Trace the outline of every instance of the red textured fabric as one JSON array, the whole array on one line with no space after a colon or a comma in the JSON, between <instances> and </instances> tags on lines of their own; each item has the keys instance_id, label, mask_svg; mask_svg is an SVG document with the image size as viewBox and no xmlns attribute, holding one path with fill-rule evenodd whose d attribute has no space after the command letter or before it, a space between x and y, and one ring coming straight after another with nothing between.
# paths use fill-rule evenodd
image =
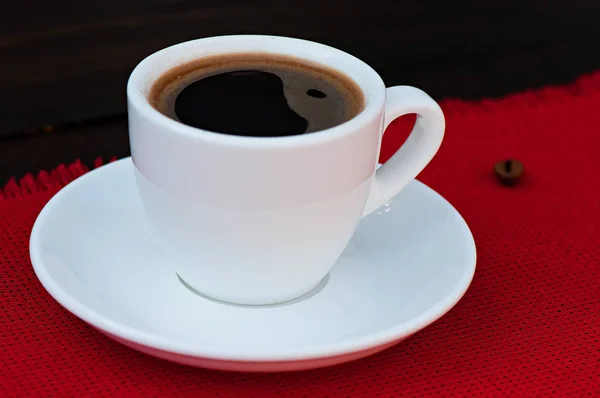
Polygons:
<instances>
[{"instance_id":1,"label":"red textured fabric","mask_svg":"<svg viewBox=\"0 0 600 398\"><path fill-rule=\"evenodd\" d=\"M29 231L40 209L59 188L87 170L79 163L11 182L1 191L0 224L0 396L110 396L325 397L374 395L379 397L424 396L600 396L600 182L600 162L597 158L600 148L600 72L567 87L550 88L477 103L447 101L442 104L447 117L447 136L438 155L419 178L445 196L463 215L473 231L478 249L478 266L474 281L463 300L439 321L399 345L370 358L335 367L299 373L254 375L218 372L177 365L138 353L106 338L63 309L45 292L33 273L28 255ZM493 163L508 156L522 160L527 170L522 184L512 189L498 185L492 173ZM400 119L386 133L381 160L386 160L400 144L410 123Z\"/></svg>"}]
</instances>

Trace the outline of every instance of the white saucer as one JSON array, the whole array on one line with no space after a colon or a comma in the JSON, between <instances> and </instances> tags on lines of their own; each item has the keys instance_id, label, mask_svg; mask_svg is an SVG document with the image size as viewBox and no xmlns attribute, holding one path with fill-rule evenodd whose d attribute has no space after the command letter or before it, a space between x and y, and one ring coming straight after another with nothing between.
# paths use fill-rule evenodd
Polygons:
<instances>
[{"instance_id":1,"label":"white saucer","mask_svg":"<svg viewBox=\"0 0 600 398\"><path fill-rule=\"evenodd\" d=\"M285 371L322 367L365 357L399 342L432 323L452 308L467 290L475 271L476 249L470 230L458 212L438 194L420 182L413 181L392 201L362 221L350 245L330 274L329 279L322 289L304 300L292 304L268 307L242 307L218 303L199 296L187 289L178 279L175 273L161 266L161 258L147 233L146 221L137 195L132 163L129 158L99 168L79 178L56 194L40 213L31 234L30 251L34 269L43 286L67 310L115 340L145 353L177 362L201 367L241 371Z\"/></svg>"}]
</instances>

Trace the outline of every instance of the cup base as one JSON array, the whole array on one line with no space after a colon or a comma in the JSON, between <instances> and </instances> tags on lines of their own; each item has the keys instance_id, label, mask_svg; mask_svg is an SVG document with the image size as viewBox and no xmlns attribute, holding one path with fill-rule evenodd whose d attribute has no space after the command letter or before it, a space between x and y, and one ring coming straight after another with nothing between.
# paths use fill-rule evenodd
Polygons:
<instances>
[{"instance_id":1,"label":"cup base","mask_svg":"<svg viewBox=\"0 0 600 398\"><path fill-rule=\"evenodd\" d=\"M264 308L285 306L298 303L308 299L316 295L324 289L329 280L329 274L326 275L316 286L306 293L296 298L280 302L268 304L248 304L229 302L214 298L200 292L187 283L177 272L176 274L181 284L190 291L196 295L219 304L228 305L237 307L256 308Z\"/></svg>"}]
</instances>

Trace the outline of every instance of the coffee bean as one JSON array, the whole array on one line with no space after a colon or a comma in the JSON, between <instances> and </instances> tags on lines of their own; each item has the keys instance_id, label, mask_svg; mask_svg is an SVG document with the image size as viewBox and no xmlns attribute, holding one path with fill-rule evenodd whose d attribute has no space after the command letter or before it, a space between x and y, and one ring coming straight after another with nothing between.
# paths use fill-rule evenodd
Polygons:
<instances>
[{"instance_id":1,"label":"coffee bean","mask_svg":"<svg viewBox=\"0 0 600 398\"><path fill-rule=\"evenodd\" d=\"M494 166L494 171L497 178L501 184L508 186L513 186L517 184L520 180L524 173L524 168L523 164L519 161L515 159L508 159L497 162Z\"/></svg>"}]
</instances>

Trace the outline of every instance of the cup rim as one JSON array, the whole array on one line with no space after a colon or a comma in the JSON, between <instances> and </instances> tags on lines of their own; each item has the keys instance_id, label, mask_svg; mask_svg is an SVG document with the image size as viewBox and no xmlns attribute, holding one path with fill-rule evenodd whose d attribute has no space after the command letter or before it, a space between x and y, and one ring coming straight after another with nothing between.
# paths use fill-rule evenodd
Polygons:
<instances>
[{"instance_id":1,"label":"cup rim","mask_svg":"<svg viewBox=\"0 0 600 398\"><path fill-rule=\"evenodd\" d=\"M373 68L355 56L333 47L317 42L291 37L264 35L224 35L190 40L169 46L151 54L138 63L131 73L127 83L127 93L128 113L135 111L149 122L165 131L184 136L190 139L232 146L281 147L311 145L338 139L351 133L376 118L383 111L385 100L385 86L381 78ZM215 55L248 52L253 51L292 56L336 70L352 79L362 92L365 104L362 110L350 120L332 127L307 134L271 137L259 137L224 134L186 125L168 117L153 107L148 100L147 93L157 79L172 68L188 62L192 59ZM205 48L208 49L197 57L183 56ZM291 49L300 48L303 55L295 55ZM329 61L336 61L333 66Z\"/></svg>"}]
</instances>

